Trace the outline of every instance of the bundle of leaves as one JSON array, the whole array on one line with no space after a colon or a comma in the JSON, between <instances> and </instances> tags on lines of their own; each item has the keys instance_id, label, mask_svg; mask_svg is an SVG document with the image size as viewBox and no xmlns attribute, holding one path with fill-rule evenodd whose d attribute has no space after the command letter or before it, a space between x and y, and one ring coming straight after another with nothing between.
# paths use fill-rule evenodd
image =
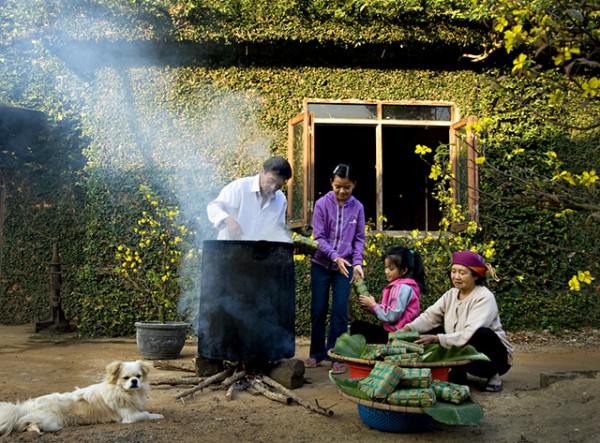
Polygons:
<instances>
[{"instance_id":1,"label":"bundle of leaves","mask_svg":"<svg viewBox=\"0 0 600 443\"><path fill-rule=\"evenodd\" d=\"M474 426L478 424L483 417L483 410L480 405L469 399L458 405L442 402L436 402L432 407L426 408L422 408L423 412L439 422L448 425L469 425ZM341 391L350 396L360 399L370 401L376 401L359 389L358 385L359 379L347 379L343 380L334 376L330 373L329 377L332 382L336 384Z\"/></svg>"},{"instance_id":2,"label":"bundle of leaves","mask_svg":"<svg viewBox=\"0 0 600 443\"><path fill-rule=\"evenodd\" d=\"M463 360L477 360L490 361L486 355L479 352L471 345L466 345L462 347L458 347L444 348L436 342L427 346L424 353L420 357L420 361L428 363L439 362L453 362ZM351 358L372 360L366 357L373 355L372 349L376 345L368 344L364 336L360 334L351 335L344 332L335 342L334 352L339 355Z\"/></svg>"}]
</instances>

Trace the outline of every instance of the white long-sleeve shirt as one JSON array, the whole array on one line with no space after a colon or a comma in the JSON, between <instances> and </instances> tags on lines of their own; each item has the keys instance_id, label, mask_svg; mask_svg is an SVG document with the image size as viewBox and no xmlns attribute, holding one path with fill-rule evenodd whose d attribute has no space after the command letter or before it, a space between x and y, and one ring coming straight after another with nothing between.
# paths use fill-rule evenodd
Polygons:
<instances>
[{"instance_id":1,"label":"white long-sleeve shirt","mask_svg":"<svg viewBox=\"0 0 600 443\"><path fill-rule=\"evenodd\" d=\"M218 240L231 240L229 233L223 221L228 217L232 217L241 226L243 233L241 240L261 240L287 242L292 242L285 226L285 218L287 206L287 199L279 189L262 205L258 175L238 179L230 183L223 188L217 198L207 205L207 213L209 219L215 228L219 229Z\"/></svg>"},{"instance_id":2,"label":"white long-sleeve shirt","mask_svg":"<svg viewBox=\"0 0 600 443\"><path fill-rule=\"evenodd\" d=\"M448 291L424 312L408 325L410 329L422 333L430 331L442 324L446 333L438 335L441 346L448 348L454 346L460 347L466 345L477 329L481 327L488 327L496 333L507 350L510 359L514 351L512 344L508 341L499 317L497 304L493 294L486 286L475 286L467 298L459 301L459 289L453 288Z\"/></svg>"}]
</instances>

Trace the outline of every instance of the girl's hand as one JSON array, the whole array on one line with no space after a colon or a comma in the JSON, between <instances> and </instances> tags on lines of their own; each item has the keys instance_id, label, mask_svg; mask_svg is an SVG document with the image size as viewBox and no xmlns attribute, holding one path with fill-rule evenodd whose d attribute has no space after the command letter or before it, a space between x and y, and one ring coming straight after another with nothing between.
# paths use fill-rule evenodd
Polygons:
<instances>
[{"instance_id":1,"label":"girl's hand","mask_svg":"<svg viewBox=\"0 0 600 443\"><path fill-rule=\"evenodd\" d=\"M349 273L348 268L352 267L350 262L339 256L335 259L335 262L338 267L340 272L347 278L349 277Z\"/></svg>"},{"instance_id":2,"label":"girl's hand","mask_svg":"<svg viewBox=\"0 0 600 443\"><path fill-rule=\"evenodd\" d=\"M352 280L356 279L357 278L364 278L364 272L361 265L355 265L353 269L354 269L353 274Z\"/></svg>"},{"instance_id":3,"label":"girl's hand","mask_svg":"<svg viewBox=\"0 0 600 443\"><path fill-rule=\"evenodd\" d=\"M373 296L360 295L359 298L359 302L361 306L365 309L371 308L372 307L376 304L376 302Z\"/></svg>"},{"instance_id":4,"label":"girl's hand","mask_svg":"<svg viewBox=\"0 0 600 443\"><path fill-rule=\"evenodd\" d=\"M420 344L422 344L426 346L432 343L439 343L439 337L436 335L421 335L419 339L415 341L415 343Z\"/></svg>"}]
</instances>

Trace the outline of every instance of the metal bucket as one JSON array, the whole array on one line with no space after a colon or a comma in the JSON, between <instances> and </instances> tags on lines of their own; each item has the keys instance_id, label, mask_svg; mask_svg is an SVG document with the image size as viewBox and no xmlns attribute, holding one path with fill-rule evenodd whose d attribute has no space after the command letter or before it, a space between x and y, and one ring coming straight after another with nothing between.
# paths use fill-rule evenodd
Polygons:
<instances>
[{"instance_id":1,"label":"metal bucket","mask_svg":"<svg viewBox=\"0 0 600 443\"><path fill-rule=\"evenodd\" d=\"M294 248L292 243L257 241L213 241L203 241L200 304L198 323L198 353L202 358L247 362L271 362L293 357L295 353L295 285L293 255Z\"/></svg>"}]
</instances>

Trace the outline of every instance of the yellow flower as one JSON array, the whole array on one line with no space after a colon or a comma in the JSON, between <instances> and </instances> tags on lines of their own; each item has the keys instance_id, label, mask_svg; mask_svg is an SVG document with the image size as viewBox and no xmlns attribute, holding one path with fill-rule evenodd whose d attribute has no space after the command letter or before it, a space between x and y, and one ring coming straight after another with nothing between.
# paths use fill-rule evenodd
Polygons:
<instances>
[{"instance_id":1,"label":"yellow flower","mask_svg":"<svg viewBox=\"0 0 600 443\"><path fill-rule=\"evenodd\" d=\"M514 61L513 59L513 64L512 73L514 73L522 70L525 66L527 60L527 56L525 54L521 53Z\"/></svg>"},{"instance_id":2,"label":"yellow flower","mask_svg":"<svg viewBox=\"0 0 600 443\"><path fill-rule=\"evenodd\" d=\"M413 238L417 238L419 234L419 230L418 229L414 229L411 233L411 234Z\"/></svg>"},{"instance_id":3,"label":"yellow flower","mask_svg":"<svg viewBox=\"0 0 600 443\"><path fill-rule=\"evenodd\" d=\"M477 225L474 221L470 221L468 224L467 229L467 233L472 234L470 235L476 234L478 229Z\"/></svg>"},{"instance_id":4,"label":"yellow flower","mask_svg":"<svg viewBox=\"0 0 600 443\"><path fill-rule=\"evenodd\" d=\"M424 155L432 152L432 150L428 147L424 145L418 144L416 146L415 153L419 155Z\"/></svg>"},{"instance_id":5,"label":"yellow flower","mask_svg":"<svg viewBox=\"0 0 600 443\"><path fill-rule=\"evenodd\" d=\"M498 32L502 32L508 24L508 20L504 17L498 17L497 20L494 30Z\"/></svg>"},{"instance_id":6,"label":"yellow flower","mask_svg":"<svg viewBox=\"0 0 600 443\"><path fill-rule=\"evenodd\" d=\"M470 124L466 125L465 130L467 132L474 132L478 134L480 134L482 130L482 126L478 123L472 123L474 124Z\"/></svg>"},{"instance_id":7,"label":"yellow flower","mask_svg":"<svg viewBox=\"0 0 600 443\"><path fill-rule=\"evenodd\" d=\"M442 169L439 165L435 164L437 165L432 165L430 175L429 173L429 178L434 179L432 180L437 180L442 173Z\"/></svg>"},{"instance_id":8,"label":"yellow flower","mask_svg":"<svg viewBox=\"0 0 600 443\"><path fill-rule=\"evenodd\" d=\"M567 171L562 171L557 173L552 177L552 181L557 180L562 178L563 179L575 187L576 183L575 179L571 173Z\"/></svg>"},{"instance_id":9,"label":"yellow flower","mask_svg":"<svg viewBox=\"0 0 600 443\"><path fill-rule=\"evenodd\" d=\"M484 258L489 259L493 257L495 253L495 250L491 248L490 249L486 249L483 253Z\"/></svg>"},{"instance_id":10,"label":"yellow flower","mask_svg":"<svg viewBox=\"0 0 600 443\"><path fill-rule=\"evenodd\" d=\"M585 171L583 172L579 183L585 186L589 186L595 182L599 179L599 176L597 175L595 170L591 170L589 171Z\"/></svg>"},{"instance_id":11,"label":"yellow flower","mask_svg":"<svg viewBox=\"0 0 600 443\"><path fill-rule=\"evenodd\" d=\"M582 84L582 88L584 92L584 97L594 97L599 94L600 90L600 80L596 77L592 77L589 81L585 82Z\"/></svg>"},{"instance_id":12,"label":"yellow flower","mask_svg":"<svg viewBox=\"0 0 600 443\"><path fill-rule=\"evenodd\" d=\"M504 32L505 45L507 53L510 53L515 46L527 35L523 30L521 25L516 25L511 29Z\"/></svg>"},{"instance_id":13,"label":"yellow flower","mask_svg":"<svg viewBox=\"0 0 600 443\"><path fill-rule=\"evenodd\" d=\"M486 157L484 156L480 156L475 159L475 163L478 165L481 165L485 163L486 159Z\"/></svg>"},{"instance_id":14,"label":"yellow flower","mask_svg":"<svg viewBox=\"0 0 600 443\"><path fill-rule=\"evenodd\" d=\"M559 48L558 52L559 51L558 55L553 57L554 62L557 66L563 63L572 59L572 55L576 55L580 54L580 49L578 48L574 48L566 46L567 47Z\"/></svg>"},{"instance_id":15,"label":"yellow flower","mask_svg":"<svg viewBox=\"0 0 600 443\"><path fill-rule=\"evenodd\" d=\"M570 290L573 291L580 291L581 287L578 279L577 276L573 276L568 282Z\"/></svg>"},{"instance_id":16,"label":"yellow flower","mask_svg":"<svg viewBox=\"0 0 600 443\"><path fill-rule=\"evenodd\" d=\"M578 271L577 276L578 280L582 283L591 284L591 282L596 279L591 275L592 274L588 271Z\"/></svg>"},{"instance_id":17,"label":"yellow flower","mask_svg":"<svg viewBox=\"0 0 600 443\"><path fill-rule=\"evenodd\" d=\"M570 209L567 208L560 212L556 214L555 213L555 218L559 218L566 217L574 213L574 210Z\"/></svg>"}]
</instances>

